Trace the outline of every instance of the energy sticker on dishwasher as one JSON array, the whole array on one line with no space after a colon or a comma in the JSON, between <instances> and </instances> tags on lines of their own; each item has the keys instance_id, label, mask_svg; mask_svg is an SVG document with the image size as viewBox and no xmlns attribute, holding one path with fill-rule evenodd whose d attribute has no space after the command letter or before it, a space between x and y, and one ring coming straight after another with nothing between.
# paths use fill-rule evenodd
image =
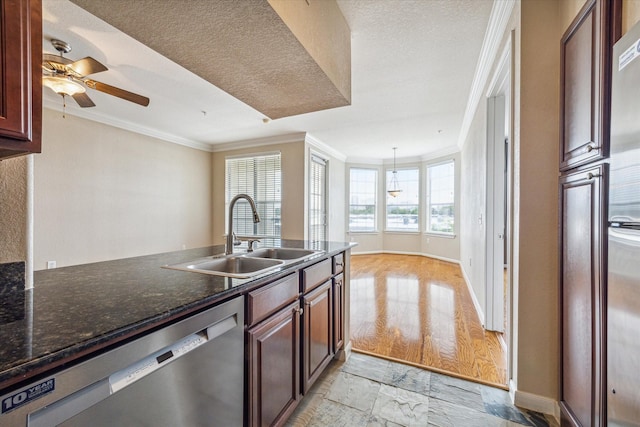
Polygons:
<instances>
[{"instance_id":1,"label":"energy sticker on dishwasher","mask_svg":"<svg viewBox=\"0 0 640 427\"><path fill-rule=\"evenodd\" d=\"M55 390L55 378L51 378L40 383L26 387L25 388L3 398L1 405L1 414L4 414L23 406Z\"/></svg>"}]
</instances>

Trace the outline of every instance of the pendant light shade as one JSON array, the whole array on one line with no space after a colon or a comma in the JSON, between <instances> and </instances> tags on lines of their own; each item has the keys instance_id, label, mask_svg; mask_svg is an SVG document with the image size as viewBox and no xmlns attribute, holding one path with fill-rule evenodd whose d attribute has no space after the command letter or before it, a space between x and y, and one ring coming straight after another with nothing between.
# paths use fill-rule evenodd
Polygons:
<instances>
[{"instance_id":1,"label":"pendant light shade","mask_svg":"<svg viewBox=\"0 0 640 427\"><path fill-rule=\"evenodd\" d=\"M49 76L45 76L42 80L43 85L52 89L56 93L61 95L65 95L72 96L79 93L83 93L87 90L83 86L75 82L70 79L63 77Z\"/></svg>"},{"instance_id":2,"label":"pendant light shade","mask_svg":"<svg viewBox=\"0 0 640 427\"><path fill-rule=\"evenodd\" d=\"M394 164L391 178L388 187L388 194L393 197L397 197L402 191L399 187L398 180L397 181L396 158L396 153L397 147L393 147L394 153Z\"/></svg>"}]
</instances>

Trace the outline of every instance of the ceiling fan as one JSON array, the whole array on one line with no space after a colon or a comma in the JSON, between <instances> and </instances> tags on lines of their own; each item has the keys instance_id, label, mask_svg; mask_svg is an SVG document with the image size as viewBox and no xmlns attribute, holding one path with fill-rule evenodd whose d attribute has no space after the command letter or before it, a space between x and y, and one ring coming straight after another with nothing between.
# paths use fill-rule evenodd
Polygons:
<instances>
[{"instance_id":1,"label":"ceiling fan","mask_svg":"<svg viewBox=\"0 0 640 427\"><path fill-rule=\"evenodd\" d=\"M74 62L62 55L71 51L71 46L66 42L52 38L51 43L60 55L43 53L43 84L64 97L69 95L83 108L96 106L86 92L86 87L144 106L148 106L149 98L88 78L85 76L109 70L106 66L91 57L86 57Z\"/></svg>"}]
</instances>

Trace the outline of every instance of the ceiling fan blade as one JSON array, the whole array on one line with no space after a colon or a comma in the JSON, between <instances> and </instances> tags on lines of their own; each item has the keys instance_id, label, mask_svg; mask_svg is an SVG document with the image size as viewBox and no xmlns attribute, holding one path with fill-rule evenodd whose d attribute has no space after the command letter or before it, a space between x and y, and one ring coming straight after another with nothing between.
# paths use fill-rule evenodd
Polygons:
<instances>
[{"instance_id":1,"label":"ceiling fan blade","mask_svg":"<svg viewBox=\"0 0 640 427\"><path fill-rule=\"evenodd\" d=\"M89 79L85 79L84 82L88 87L120 98L140 105L145 107L149 105L149 98L124 90L113 86Z\"/></svg>"},{"instance_id":2,"label":"ceiling fan blade","mask_svg":"<svg viewBox=\"0 0 640 427\"><path fill-rule=\"evenodd\" d=\"M94 107L95 105L88 95L85 93L79 93L72 96L75 101L77 102L80 107L85 108L90 107Z\"/></svg>"},{"instance_id":3,"label":"ceiling fan blade","mask_svg":"<svg viewBox=\"0 0 640 427\"><path fill-rule=\"evenodd\" d=\"M106 71L109 69L104 65L98 61L91 57L86 57L67 65L69 68L80 76L83 77L88 75Z\"/></svg>"}]
</instances>

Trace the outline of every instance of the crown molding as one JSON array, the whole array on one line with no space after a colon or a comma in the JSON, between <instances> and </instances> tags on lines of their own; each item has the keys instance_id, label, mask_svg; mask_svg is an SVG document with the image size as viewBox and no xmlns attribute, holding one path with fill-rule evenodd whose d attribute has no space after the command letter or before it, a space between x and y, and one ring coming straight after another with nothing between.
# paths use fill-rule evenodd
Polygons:
<instances>
[{"instance_id":1,"label":"crown molding","mask_svg":"<svg viewBox=\"0 0 640 427\"><path fill-rule=\"evenodd\" d=\"M474 77L457 144L461 149L469 133L470 126L487 83L492 66L495 60L505 31L515 4L515 0L494 0L488 26L483 42Z\"/></svg>"},{"instance_id":2,"label":"crown molding","mask_svg":"<svg viewBox=\"0 0 640 427\"><path fill-rule=\"evenodd\" d=\"M167 133L141 126L128 122L110 117L95 111L88 109L71 109L67 108L63 113L85 119L119 128L125 130L173 143L208 152L212 151L212 145L191 140ZM43 107L54 111L63 112L62 105L45 98L43 101Z\"/></svg>"},{"instance_id":3,"label":"crown molding","mask_svg":"<svg viewBox=\"0 0 640 427\"><path fill-rule=\"evenodd\" d=\"M306 133L304 140L311 145L319 149L325 153L343 162L346 162L347 156L330 146L308 133Z\"/></svg>"},{"instance_id":4,"label":"crown molding","mask_svg":"<svg viewBox=\"0 0 640 427\"><path fill-rule=\"evenodd\" d=\"M352 165L383 165L384 163L383 159L376 159L361 157L348 157L346 161L348 163Z\"/></svg>"},{"instance_id":5,"label":"crown molding","mask_svg":"<svg viewBox=\"0 0 640 427\"><path fill-rule=\"evenodd\" d=\"M267 145L282 144L297 142L304 142L306 133L302 132L288 134L257 138L217 144L213 145L211 151L216 152L228 151L232 150L265 146Z\"/></svg>"},{"instance_id":6,"label":"crown molding","mask_svg":"<svg viewBox=\"0 0 640 427\"><path fill-rule=\"evenodd\" d=\"M428 153L423 155L421 158L422 161L430 161L435 160L440 158L454 155L459 153L460 151L456 145L452 147L448 147Z\"/></svg>"}]
</instances>

